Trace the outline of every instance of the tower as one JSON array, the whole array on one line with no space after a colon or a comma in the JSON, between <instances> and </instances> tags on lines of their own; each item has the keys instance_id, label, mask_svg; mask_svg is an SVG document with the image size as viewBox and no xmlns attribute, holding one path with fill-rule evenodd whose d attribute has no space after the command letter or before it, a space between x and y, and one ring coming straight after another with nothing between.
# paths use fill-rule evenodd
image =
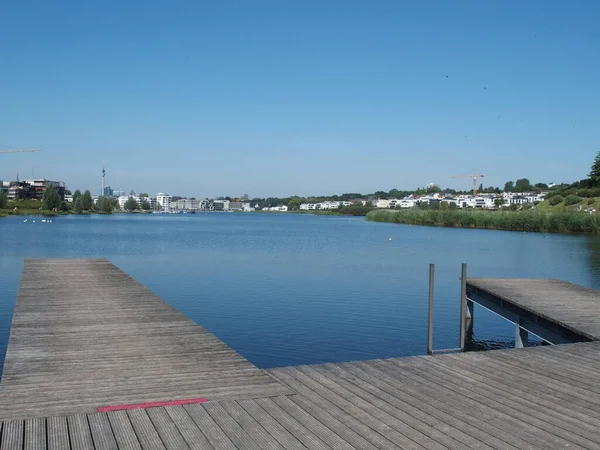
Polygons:
<instances>
[{"instance_id":1,"label":"tower","mask_svg":"<svg viewBox=\"0 0 600 450\"><path fill-rule=\"evenodd\" d=\"M105 164L103 161L102 176L102 187L101 191L100 196L104 196L105 194Z\"/></svg>"}]
</instances>

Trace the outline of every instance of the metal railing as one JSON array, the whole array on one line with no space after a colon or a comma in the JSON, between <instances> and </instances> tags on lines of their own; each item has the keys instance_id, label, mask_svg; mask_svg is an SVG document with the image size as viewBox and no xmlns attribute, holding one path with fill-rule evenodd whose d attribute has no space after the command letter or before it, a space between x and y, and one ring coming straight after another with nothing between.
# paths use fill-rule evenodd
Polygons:
<instances>
[{"instance_id":1,"label":"metal railing","mask_svg":"<svg viewBox=\"0 0 600 450\"><path fill-rule=\"evenodd\" d=\"M438 350L434 350L433 345L433 332L434 322L433 318L434 304L434 298L435 264L429 264L429 286L428 309L428 324L427 347L427 354L430 355L444 353L464 352L465 348L466 326L466 320L470 313L467 304L466 284L467 274L467 264L462 262L460 279L461 283L460 306L460 319L459 344L458 348L454 348Z\"/></svg>"}]
</instances>

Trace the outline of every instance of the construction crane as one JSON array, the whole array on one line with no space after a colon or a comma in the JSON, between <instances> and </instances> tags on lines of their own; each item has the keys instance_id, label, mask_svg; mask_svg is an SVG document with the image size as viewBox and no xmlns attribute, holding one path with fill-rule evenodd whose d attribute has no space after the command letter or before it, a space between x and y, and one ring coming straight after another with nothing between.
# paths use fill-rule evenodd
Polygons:
<instances>
[{"instance_id":1,"label":"construction crane","mask_svg":"<svg viewBox=\"0 0 600 450\"><path fill-rule=\"evenodd\" d=\"M30 152L34 152L41 151L41 149L26 149L22 150L12 150L0 151L0 154L11 153L15 153Z\"/></svg>"},{"instance_id":2,"label":"construction crane","mask_svg":"<svg viewBox=\"0 0 600 450\"><path fill-rule=\"evenodd\" d=\"M450 178L471 178L473 183L473 196L477 196L477 182L478 178L483 178L484 176L483 174L479 174L478 175L477 170L474 170L472 174L453 176Z\"/></svg>"}]
</instances>

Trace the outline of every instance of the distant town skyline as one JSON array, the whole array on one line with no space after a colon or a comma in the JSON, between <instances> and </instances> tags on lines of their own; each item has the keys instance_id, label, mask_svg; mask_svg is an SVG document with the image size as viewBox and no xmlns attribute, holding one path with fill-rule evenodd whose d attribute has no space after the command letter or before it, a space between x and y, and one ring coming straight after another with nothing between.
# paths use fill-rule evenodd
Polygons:
<instances>
[{"instance_id":1,"label":"distant town skyline","mask_svg":"<svg viewBox=\"0 0 600 450\"><path fill-rule=\"evenodd\" d=\"M575 7L563 1L415 2L381 1L374 4L362 1L248 2L194 2L178 5L155 1L101 2L89 4L68 0L59 4L11 2L3 8L0 31L2 105L0 112L0 150L42 148L43 152L0 155L0 179L39 177L65 180L70 188L100 190L102 161L106 161L106 184L118 189L202 197L223 195L260 197L412 189L432 182L455 189L468 189L469 180L450 178L476 170L485 174L484 185L501 186L509 179L528 177L532 182L567 182L584 178L599 147L597 123L600 89L595 76L600 70L599 2L582 0Z\"/></svg>"}]
</instances>

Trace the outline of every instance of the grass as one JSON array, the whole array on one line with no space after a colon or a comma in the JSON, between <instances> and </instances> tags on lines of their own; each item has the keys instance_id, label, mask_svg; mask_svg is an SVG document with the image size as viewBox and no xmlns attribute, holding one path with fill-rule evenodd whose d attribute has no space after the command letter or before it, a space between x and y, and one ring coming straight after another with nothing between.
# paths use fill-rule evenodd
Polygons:
<instances>
[{"instance_id":1,"label":"grass","mask_svg":"<svg viewBox=\"0 0 600 450\"><path fill-rule=\"evenodd\" d=\"M600 211L600 197L594 197L590 198L583 198L578 202L572 205L565 205L565 202L563 201L553 207L548 200L546 200L537 205L536 210L540 212L577 212L580 205L583 210L590 208Z\"/></svg>"},{"instance_id":2,"label":"grass","mask_svg":"<svg viewBox=\"0 0 600 450\"><path fill-rule=\"evenodd\" d=\"M489 229L513 231L563 233L587 233L600 234L600 216L596 214L591 214L584 212L567 212L521 211L493 211L471 210L429 210L408 209L404 210L379 210L368 213L366 217L369 221L397 223L416 225L467 228Z\"/></svg>"}]
</instances>

